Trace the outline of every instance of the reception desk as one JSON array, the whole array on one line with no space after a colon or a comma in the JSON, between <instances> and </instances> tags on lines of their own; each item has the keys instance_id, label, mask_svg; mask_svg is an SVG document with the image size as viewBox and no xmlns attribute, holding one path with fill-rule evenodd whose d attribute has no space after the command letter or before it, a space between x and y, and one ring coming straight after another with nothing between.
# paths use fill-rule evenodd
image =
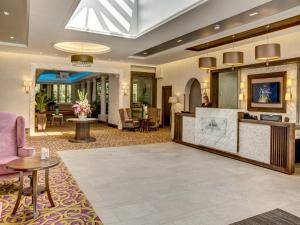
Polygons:
<instances>
[{"instance_id":1,"label":"reception desk","mask_svg":"<svg viewBox=\"0 0 300 225\"><path fill-rule=\"evenodd\" d=\"M260 166L285 173L290 174L294 173L295 155L295 124L291 123L275 122L256 120L243 119L243 113L237 110L225 109L203 108L197 108L195 114L177 113L175 116L175 128L174 141L178 143L186 145L217 154Z\"/></svg>"}]
</instances>

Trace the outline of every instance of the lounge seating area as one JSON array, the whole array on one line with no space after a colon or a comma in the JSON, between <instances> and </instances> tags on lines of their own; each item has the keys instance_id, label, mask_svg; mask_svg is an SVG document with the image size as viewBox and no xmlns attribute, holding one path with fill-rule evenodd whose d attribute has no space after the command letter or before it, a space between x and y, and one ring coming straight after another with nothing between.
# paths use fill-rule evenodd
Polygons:
<instances>
[{"instance_id":1,"label":"lounge seating area","mask_svg":"<svg viewBox=\"0 0 300 225\"><path fill-rule=\"evenodd\" d=\"M125 129L134 131L138 130L143 131L152 131L150 130L158 131L159 129L161 118L161 110L156 108L148 108L147 112L148 111L146 116L142 116L145 114L144 113L141 109L139 114L135 113L135 116L133 113L131 108L126 108L122 109L119 109L119 113L122 124L122 129L124 130ZM134 110L137 111L137 109Z\"/></svg>"},{"instance_id":2,"label":"lounge seating area","mask_svg":"<svg viewBox=\"0 0 300 225\"><path fill-rule=\"evenodd\" d=\"M0 224L9 225L300 225L300 15L300 0L253 0L249 1L227 0L163 0L0 0Z\"/></svg>"}]
</instances>

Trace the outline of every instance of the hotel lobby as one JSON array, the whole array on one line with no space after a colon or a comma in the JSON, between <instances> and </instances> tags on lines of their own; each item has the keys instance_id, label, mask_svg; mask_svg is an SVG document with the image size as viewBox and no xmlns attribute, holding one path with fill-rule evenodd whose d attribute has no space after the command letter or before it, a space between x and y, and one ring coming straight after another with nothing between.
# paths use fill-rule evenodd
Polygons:
<instances>
[{"instance_id":1,"label":"hotel lobby","mask_svg":"<svg viewBox=\"0 0 300 225\"><path fill-rule=\"evenodd\" d=\"M272 225L300 225L300 0L253 0L249 1L227 0L164 0L0 0L0 224L11 225L66 225Z\"/></svg>"}]
</instances>

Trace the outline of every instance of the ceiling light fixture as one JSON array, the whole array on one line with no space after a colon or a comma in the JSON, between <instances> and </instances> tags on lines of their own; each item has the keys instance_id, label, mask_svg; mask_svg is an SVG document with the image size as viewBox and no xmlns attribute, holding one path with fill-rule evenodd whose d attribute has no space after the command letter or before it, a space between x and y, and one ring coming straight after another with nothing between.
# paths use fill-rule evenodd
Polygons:
<instances>
[{"instance_id":1,"label":"ceiling light fixture","mask_svg":"<svg viewBox=\"0 0 300 225\"><path fill-rule=\"evenodd\" d=\"M217 23L214 27L214 30L220 30L221 26L218 24Z\"/></svg>"},{"instance_id":2,"label":"ceiling light fixture","mask_svg":"<svg viewBox=\"0 0 300 225\"><path fill-rule=\"evenodd\" d=\"M14 36L11 36L10 39L14 39Z\"/></svg>"},{"instance_id":3,"label":"ceiling light fixture","mask_svg":"<svg viewBox=\"0 0 300 225\"><path fill-rule=\"evenodd\" d=\"M269 25L265 28L267 29L267 34L266 32L267 38L267 44L263 44L261 45L255 46L255 59L259 61L266 61L266 65L268 66L269 65L269 61L279 59L281 55L281 53L280 44L276 43L269 43L268 31L270 26Z\"/></svg>"},{"instance_id":4,"label":"ceiling light fixture","mask_svg":"<svg viewBox=\"0 0 300 225\"><path fill-rule=\"evenodd\" d=\"M145 52L142 54L146 55L149 53Z\"/></svg>"},{"instance_id":5,"label":"ceiling light fixture","mask_svg":"<svg viewBox=\"0 0 300 225\"><path fill-rule=\"evenodd\" d=\"M231 52L224 52L223 55L223 64L228 65L232 67L233 70L234 68L234 66L238 66L243 64L244 59L243 54L243 52L237 51L229 51ZM232 36L233 40L233 50L234 50L235 47L234 44L235 35Z\"/></svg>"},{"instance_id":6,"label":"ceiling light fixture","mask_svg":"<svg viewBox=\"0 0 300 225\"><path fill-rule=\"evenodd\" d=\"M88 67L92 65L93 63L93 56L80 54L76 54L78 55L72 55L71 58L71 62L73 66L82 67Z\"/></svg>"},{"instance_id":7,"label":"ceiling light fixture","mask_svg":"<svg viewBox=\"0 0 300 225\"><path fill-rule=\"evenodd\" d=\"M88 42L59 42L54 44L54 48L58 50L70 53L93 54L102 54L107 53L111 51L111 48L107 46L100 44Z\"/></svg>"},{"instance_id":8,"label":"ceiling light fixture","mask_svg":"<svg viewBox=\"0 0 300 225\"><path fill-rule=\"evenodd\" d=\"M176 41L178 42L176 43L179 43L183 41L180 39Z\"/></svg>"},{"instance_id":9,"label":"ceiling light fixture","mask_svg":"<svg viewBox=\"0 0 300 225\"><path fill-rule=\"evenodd\" d=\"M3 13L5 16L9 16L11 14L7 11L3 11Z\"/></svg>"},{"instance_id":10,"label":"ceiling light fixture","mask_svg":"<svg viewBox=\"0 0 300 225\"><path fill-rule=\"evenodd\" d=\"M216 69L216 58L214 57L203 57L199 58L199 68L205 70L209 70L207 71L211 70Z\"/></svg>"},{"instance_id":11,"label":"ceiling light fixture","mask_svg":"<svg viewBox=\"0 0 300 225\"><path fill-rule=\"evenodd\" d=\"M250 17L260 14L258 12L252 12L254 13L250 13L249 15Z\"/></svg>"},{"instance_id":12,"label":"ceiling light fixture","mask_svg":"<svg viewBox=\"0 0 300 225\"><path fill-rule=\"evenodd\" d=\"M92 66L94 59L92 55L100 54L103 54L111 51L110 47L104 45L88 42L60 42L53 45L58 50L70 53L71 53L75 54L71 56L71 62L73 66L84 67Z\"/></svg>"}]
</instances>

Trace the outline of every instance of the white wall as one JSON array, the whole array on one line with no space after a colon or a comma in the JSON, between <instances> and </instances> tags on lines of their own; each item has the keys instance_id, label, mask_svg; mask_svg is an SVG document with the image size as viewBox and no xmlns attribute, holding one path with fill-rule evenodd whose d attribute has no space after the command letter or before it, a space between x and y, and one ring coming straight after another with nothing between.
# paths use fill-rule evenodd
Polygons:
<instances>
[{"instance_id":1,"label":"white wall","mask_svg":"<svg viewBox=\"0 0 300 225\"><path fill-rule=\"evenodd\" d=\"M108 123L120 126L119 119L119 111L118 113L119 105L119 76L117 75L110 75L109 78L109 101L108 108L109 106L108 113Z\"/></svg>"},{"instance_id":2,"label":"white wall","mask_svg":"<svg viewBox=\"0 0 300 225\"><path fill-rule=\"evenodd\" d=\"M205 71L198 69L198 58L201 56L212 56L217 58L217 68L226 68L222 63L222 53L232 49L225 49L227 50L213 52L206 55L200 55L182 60L160 65L160 76L163 77L159 87L167 85L172 85L173 95L177 95L179 97L180 101L179 109L183 110L183 96L186 84L187 84L188 80L194 77L198 79L200 82L207 81L209 82L209 76ZM300 56L300 32L295 32L270 39L269 42L280 43L281 45L281 58L284 59L298 57ZM293 94L293 101L288 103L288 108L286 116L290 117L292 122L294 122L296 117L296 108L295 104L297 96L296 95L296 65L291 65L284 68L277 68L267 67L269 68L256 69L256 71L242 70L243 76L245 80L245 74L254 72L263 73L268 71L283 70L287 70L288 74L288 77L293 78L294 83ZM244 52L244 64L249 64L258 63L255 59L255 46L257 45L266 43L266 40L262 39L262 41L250 42L244 45L235 47L235 50ZM161 94L158 94L158 99L159 107L161 107ZM245 109L245 105L242 105L242 109Z\"/></svg>"},{"instance_id":3,"label":"white wall","mask_svg":"<svg viewBox=\"0 0 300 225\"><path fill-rule=\"evenodd\" d=\"M210 77L207 71L199 70L198 65L198 57L190 58L166 64L161 65L161 74L162 78L161 78L157 88L158 88L157 97L158 95L158 107L162 108L161 93L162 86L172 85L172 95L178 97L180 103L176 105L178 111L183 110L184 106L184 97L185 89L186 85L190 79L195 78L201 83L205 82L209 82ZM208 93L209 95L209 90Z\"/></svg>"},{"instance_id":4,"label":"white wall","mask_svg":"<svg viewBox=\"0 0 300 225\"><path fill-rule=\"evenodd\" d=\"M55 57L39 55L20 54L12 53L0 52L0 111L10 111L24 116L26 120L26 128L31 128L33 131L34 111L34 92L33 88L30 94L26 94L22 85L24 80L35 81L35 71L37 68L48 69L71 70L86 71L87 68L81 68L73 67L70 63L70 58ZM131 64L107 61L95 61L93 66L88 69L89 71L94 72L111 73L118 74L120 82L127 82L129 85L130 79L130 65ZM120 108L129 107L129 96L119 96L119 101L112 104L111 112L115 112ZM114 116L111 116L109 122L118 124L116 114L114 113ZM117 93L120 93L119 86ZM112 86L116 88L117 84Z\"/></svg>"},{"instance_id":5,"label":"white wall","mask_svg":"<svg viewBox=\"0 0 300 225\"><path fill-rule=\"evenodd\" d=\"M138 0L138 30L139 32L143 32L154 26L159 23L163 20L169 19L169 17L171 17L184 9L185 9L189 8L198 3L199 3L199 0L182 0L178 2L177 1L175 5L173 0L154 1L144 0Z\"/></svg>"}]
</instances>

